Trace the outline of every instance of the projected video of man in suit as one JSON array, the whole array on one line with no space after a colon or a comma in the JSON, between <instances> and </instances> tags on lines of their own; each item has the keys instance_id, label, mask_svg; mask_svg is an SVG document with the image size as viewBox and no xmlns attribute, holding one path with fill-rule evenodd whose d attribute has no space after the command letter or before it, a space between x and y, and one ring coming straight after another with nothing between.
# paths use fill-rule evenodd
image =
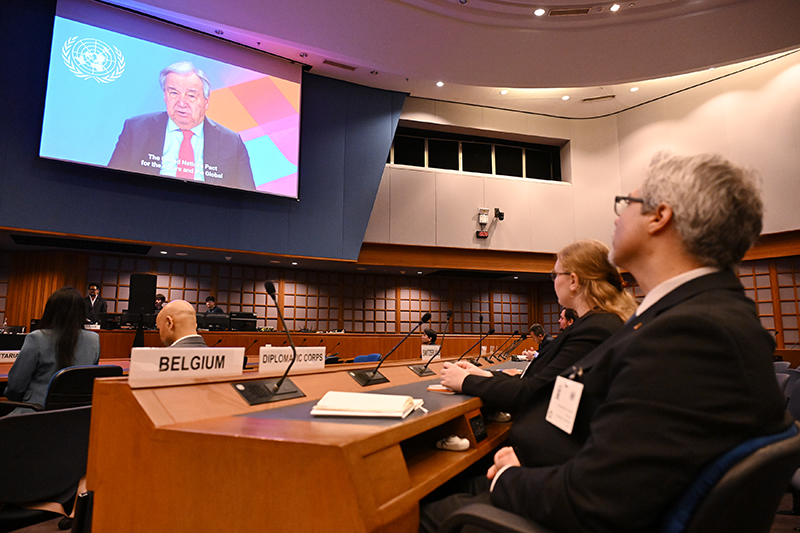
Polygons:
<instances>
[{"instance_id":1,"label":"projected video of man in suit","mask_svg":"<svg viewBox=\"0 0 800 533\"><path fill-rule=\"evenodd\" d=\"M206 117L211 89L206 74L189 61L179 61L163 69L160 74L160 82L164 95L166 111L140 115L126 120L109 163L109 167L137 172L185 179L250 190L255 188L248 152L241 138L238 134Z\"/></svg>"}]
</instances>

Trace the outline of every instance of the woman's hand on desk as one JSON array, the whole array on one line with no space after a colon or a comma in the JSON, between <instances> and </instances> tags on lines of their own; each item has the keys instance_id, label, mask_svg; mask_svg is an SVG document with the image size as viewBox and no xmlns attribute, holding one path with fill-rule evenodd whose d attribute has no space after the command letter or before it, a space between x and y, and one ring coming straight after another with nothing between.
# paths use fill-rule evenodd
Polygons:
<instances>
[{"instance_id":1,"label":"woman's hand on desk","mask_svg":"<svg viewBox=\"0 0 800 533\"><path fill-rule=\"evenodd\" d=\"M441 374L441 384L457 392L462 392L463 382L467 375L471 374L480 376L491 377L491 373L481 370L470 363L460 361L454 364L449 362L445 362Z\"/></svg>"},{"instance_id":2,"label":"woman's hand on desk","mask_svg":"<svg viewBox=\"0 0 800 533\"><path fill-rule=\"evenodd\" d=\"M485 377L492 377L492 373L481 369L471 363L467 361L459 361L454 363L459 367L467 371L468 374Z\"/></svg>"},{"instance_id":3,"label":"woman's hand on desk","mask_svg":"<svg viewBox=\"0 0 800 533\"><path fill-rule=\"evenodd\" d=\"M517 457L513 448L511 447L503 447L495 454L494 463L487 472L487 478L491 480L495 477L500 470L506 467L517 466L521 466L521 464Z\"/></svg>"}]
</instances>

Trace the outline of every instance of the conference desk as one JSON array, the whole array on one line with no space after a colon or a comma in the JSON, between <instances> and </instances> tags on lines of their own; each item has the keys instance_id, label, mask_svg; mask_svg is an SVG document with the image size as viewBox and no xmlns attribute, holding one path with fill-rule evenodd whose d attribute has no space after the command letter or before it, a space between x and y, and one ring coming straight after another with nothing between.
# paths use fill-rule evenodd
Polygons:
<instances>
[{"instance_id":1,"label":"conference desk","mask_svg":"<svg viewBox=\"0 0 800 533\"><path fill-rule=\"evenodd\" d=\"M226 380L197 380L190 385L132 389L125 378L100 379L95 384L87 477L88 489L94 491L93 529L99 532L249 531L326 532L415 532L418 528L418 500L491 451L505 439L511 424L486 423L487 438L477 442L469 422L480 414L480 398L428 392L425 387L439 378L420 378L406 367L406 363L386 362L380 370L391 382L362 388L347 373L351 369L372 368L371 364L340 367L290 377L307 397L249 407L231 383L262 378L253 373ZM397 393L424 399L428 413L417 410L404 419L311 417L310 408L328 390ZM472 444L466 452L442 451L434 443L452 434L467 436ZM438 374L443 362L430 365Z\"/></svg>"}]
</instances>

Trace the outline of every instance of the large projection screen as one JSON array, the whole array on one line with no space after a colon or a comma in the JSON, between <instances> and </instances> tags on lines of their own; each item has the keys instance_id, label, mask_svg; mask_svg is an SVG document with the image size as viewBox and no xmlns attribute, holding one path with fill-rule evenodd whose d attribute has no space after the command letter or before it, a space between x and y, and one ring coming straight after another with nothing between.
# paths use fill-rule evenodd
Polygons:
<instances>
[{"instance_id":1,"label":"large projection screen","mask_svg":"<svg viewBox=\"0 0 800 533\"><path fill-rule=\"evenodd\" d=\"M141 174L298 198L298 173L302 66L297 64L124 10L84 0L59 0L55 19L40 151L40 157L106 167L131 172L131 180L139 180ZM173 72L166 72L162 90L162 71L173 66ZM200 76L189 68L203 72L206 83Z\"/></svg>"}]
</instances>

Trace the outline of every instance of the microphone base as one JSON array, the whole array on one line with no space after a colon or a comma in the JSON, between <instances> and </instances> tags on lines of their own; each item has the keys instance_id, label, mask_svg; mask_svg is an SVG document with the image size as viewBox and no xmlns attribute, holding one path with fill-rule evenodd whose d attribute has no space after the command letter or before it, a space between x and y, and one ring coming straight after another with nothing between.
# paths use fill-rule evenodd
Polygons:
<instances>
[{"instance_id":1,"label":"microphone base","mask_svg":"<svg viewBox=\"0 0 800 533\"><path fill-rule=\"evenodd\" d=\"M375 372L372 370L360 370L349 372L349 375L359 383L363 387L371 385L389 382L389 380L379 372Z\"/></svg>"},{"instance_id":2,"label":"microphone base","mask_svg":"<svg viewBox=\"0 0 800 533\"><path fill-rule=\"evenodd\" d=\"M470 359L466 359L475 366L483 366L480 361L480 357L476 358Z\"/></svg>"},{"instance_id":3,"label":"microphone base","mask_svg":"<svg viewBox=\"0 0 800 533\"><path fill-rule=\"evenodd\" d=\"M425 368L425 365L412 365L407 367L417 375L417 376L421 377L435 375L437 374L429 368Z\"/></svg>"},{"instance_id":4,"label":"microphone base","mask_svg":"<svg viewBox=\"0 0 800 533\"><path fill-rule=\"evenodd\" d=\"M276 394L272 392L275 385L281 378L276 378L257 381L246 381L232 384L237 391L251 406L307 396L300 389L296 387L290 379L285 379Z\"/></svg>"}]
</instances>

